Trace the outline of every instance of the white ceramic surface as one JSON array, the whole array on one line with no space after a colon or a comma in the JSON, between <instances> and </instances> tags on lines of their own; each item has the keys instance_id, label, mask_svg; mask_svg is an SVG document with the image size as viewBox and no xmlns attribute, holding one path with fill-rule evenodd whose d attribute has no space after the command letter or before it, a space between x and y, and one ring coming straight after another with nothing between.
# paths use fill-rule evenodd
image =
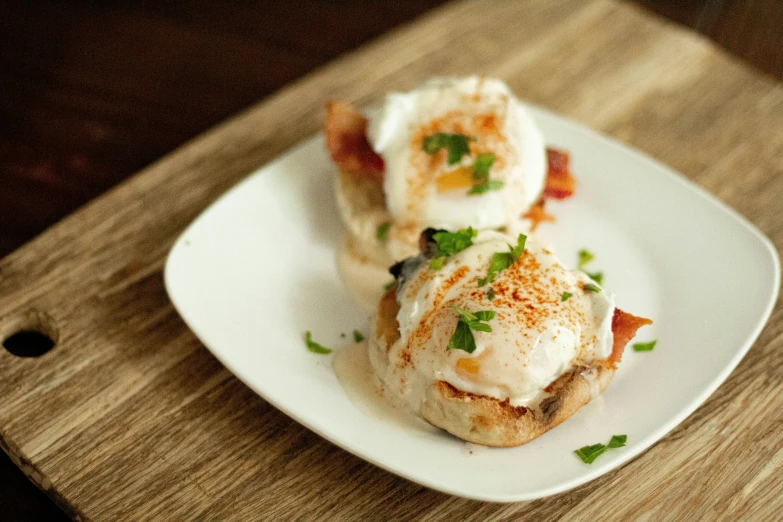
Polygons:
<instances>
[{"instance_id":1,"label":"white ceramic surface","mask_svg":"<svg viewBox=\"0 0 783 522\"><path fill-rule=\"evenodd\" d=\"M308 140L256 172L213 204L182 234L171 251L165 270L166 289L182 317L214 355L243 382L292 418L341 447L385 469L422 484L451 494L491 501L521 501L558 493L596 478L644 451L694 411L724 380L748 350L770 315L780 282L779 258L770 242L745 219L664 165L579 125L539 109L532 111L549 145L569 150L579 187L575 198L548 206L558 223L542 225L539 235L548 241L566 264L576 265L576 252L584 246L597 254L589 269L605 271L604 288L616 293L619 308L655 320L655 325L642 329L635 341L659 340L654 352L634 353L629 346L613 382L604 394L559 427L523 447L495 450L467 444L445 433L365 413L346 394L335 375L330 357L307 352L302 333L311 329L315 340L338 351L348 346L352 329L367 330L368 314L350 299L336 273L335 253L343 234L332 194L334 170L325 152L321 135ZM628 447L607 452L591 465L584 464L571 452L581 446L608 441L613 434L628 434Z\"/></svg>"}]
</instances>

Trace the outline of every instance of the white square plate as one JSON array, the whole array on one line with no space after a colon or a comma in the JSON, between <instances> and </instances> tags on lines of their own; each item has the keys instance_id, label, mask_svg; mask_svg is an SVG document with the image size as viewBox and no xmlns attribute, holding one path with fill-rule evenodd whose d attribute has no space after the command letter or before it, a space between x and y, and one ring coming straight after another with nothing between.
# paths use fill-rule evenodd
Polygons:
<instances>
[{"instance_id":1,"label":"white square plate","mask_svg":"<svg viewBox=\"0 0 783 522\"><path fill-rule=\"evenodd\" d=\"M770 242L742 217L662 164L581 126L539 109L532 110L548 144L569 150L580 188L573 199L549 206L559 221L541 226L541 234L566 264L575 264L577 251L585 246L597 254L591 268L605 271L604 287L616 293L618 307L654 320L655 324L640 331L637 340L659 339L654 352L636 353L628 349L615 378L604 394L557 428L524 446L504 450L470 446L441 431L368 414L348 397L335 376L331 357L307 352L302 333L311 329L316 340L339 351L350 344L339 334L357 329L366 333L368 314L348 296L336 272L335 255L343 234L332 192L335 170L325 153L322 136L311 138L250 176L207 209L183 234L172 249L165 268L166 288L177 310L202 341L231 372L277 408L330 441L376 465L414 481L445 492L481 500L516 501L539 498L578 486L624 463L656 442L697 408L725 380L754 342L771 312L779 286L779 260ZM589 466L572 454L575 448L609 440L613 434L628 434L627 447L606 453Z\"/></svg>"}]
</instances>

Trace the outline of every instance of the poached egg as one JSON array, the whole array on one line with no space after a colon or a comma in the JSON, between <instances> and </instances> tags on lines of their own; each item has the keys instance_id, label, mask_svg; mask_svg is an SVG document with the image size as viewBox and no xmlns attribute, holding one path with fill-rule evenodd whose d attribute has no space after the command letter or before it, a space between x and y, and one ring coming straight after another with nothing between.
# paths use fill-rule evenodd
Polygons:
<instances>
[{"instance_id":1,"label":"poached egg","mask_svg":"<svg viewBox=\"0 0 783 522\"><path fill-rule=\"evenodd\" d=\"M552 252L529 236L523 252L512 265L498 273L493 281L480 287L477 278L486 278L493 253L508 252L515 239L495 231L482 231L473 241L473 245L448 258L441 269L433 270L425 258L403 265L403 281L397 290L399 337L390 347L375 339L371 341L370 358L376 373L387 388L416 412L420 410L427 389L436 381L444 381L463 391L509 401L512 406L536 407L547 395L545 388L563 374L574 369L610 357L613 343L612 322L615 307L613 294L594 286L592 291L586 285L595 284L582 272L565 268ZM495 312L494 317L486 321L492 331L472 331L476 348L472 353L457 349L447 349L460 319L453 306L474 313L487 310Z\"/></svg>"},{"instance_id":2,"label":"poached egg","mask_svg":"<svg viewBox=\"0 0 783 522\"><path fill-rule=\"evenodd\" d=\"M391 217L398 224L415 224L419 229L433 227L454 230L470 226L479 229L499 228L516 222L541 195L545 183L547 163L543 137L527 110L502 81L474 76L465 78L436 78L409 92L388 94L380 110L370 116L367 135L371 146L385 162L384 190L386 206ZM470 151L457 164L448 164L445 150L433 155L423 150L423 141L428 137L440 133L462 135L468 138ZM489 171L490 179L502 182L502 188L478 194L467 194L472 186L471 167L480 153L492 153L496 158Z\"/></svg>"}]
</instances>

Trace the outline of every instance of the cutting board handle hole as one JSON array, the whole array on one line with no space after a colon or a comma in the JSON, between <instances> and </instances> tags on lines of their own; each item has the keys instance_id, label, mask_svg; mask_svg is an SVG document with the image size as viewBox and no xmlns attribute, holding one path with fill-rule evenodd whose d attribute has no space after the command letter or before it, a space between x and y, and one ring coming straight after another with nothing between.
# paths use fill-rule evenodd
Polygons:
<instances>
[{"instance_id":1,"label":"cutting board handle hole","mask_svg":"<svg viewBox=\"0 0 783 522\"><path fill-rule=\"evenodd\" d=\"M59 339L59 330L54 320L46 313L33 309L21 313L11 314L0 319L0 339L4 348L12 354L21 357L38 357L50 351L57 343Z\"/></svg>"}]
</instances>

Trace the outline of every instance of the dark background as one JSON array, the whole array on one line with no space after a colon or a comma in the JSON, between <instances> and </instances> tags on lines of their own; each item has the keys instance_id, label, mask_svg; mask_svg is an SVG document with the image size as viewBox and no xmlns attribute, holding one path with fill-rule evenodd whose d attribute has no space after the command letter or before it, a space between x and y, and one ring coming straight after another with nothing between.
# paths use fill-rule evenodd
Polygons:
<instances>
[{"instance_id":1,"label":"dark background","mask_svg":"<svg viewBox=\"0 0 783 522\"><path fill-rule=\"evenodd\" d=\"M447 0L328 0L244 0L41 2L0 0L0 258L78 207L196 135L333 58L441 4ZM702 33L752 65L776 77L783 78L783 2L779 0L637 0L632 2ZM65 516L0 451L0 520L66 520Z\"/></svg>"}]
</instances>

